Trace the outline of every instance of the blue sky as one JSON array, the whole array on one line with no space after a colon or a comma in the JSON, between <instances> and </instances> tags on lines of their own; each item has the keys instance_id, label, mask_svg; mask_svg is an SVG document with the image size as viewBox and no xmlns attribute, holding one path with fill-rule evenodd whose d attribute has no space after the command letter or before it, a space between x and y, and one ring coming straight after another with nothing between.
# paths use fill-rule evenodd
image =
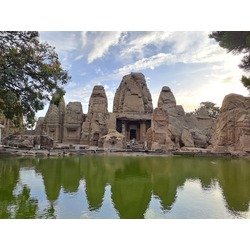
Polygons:
<instances>
[{"instance_id":1,"label":"blue sky","mask_svg":"<svg viewBox=\"0 0 250 250\"><path fill-rule=\"evenodd\" d=\"M145 75L149 89L152 95L154 108L156 107L159 94L163 86L169 86L172 90L176 98L178 104L183 105L186 112L191 111L198 107L200 102L205 101L211 101L220 106L225 95L231 93L235 93L246 95L249 93L241 84L240 79L243 72L238 67L242 56L229 54L223 49L212 39L208 39L209 32L197 32L191 31L179 32L159 32L155 31L151 32L105 32L48 32L40 32L40 39L47 42L54 47L64 68L68 70L72 79L65 87L66 93L65 98L66 104L70 101L81 101L84 113L88 112L88 102L94 85L99 84L104 85L108 99L108 109L112 112L114 94L121 81L122 76L131 72L141 72ZM38 112L36 116L44 116L48 108L48 103L43 110Z\"/></svg>"}]
</instances>

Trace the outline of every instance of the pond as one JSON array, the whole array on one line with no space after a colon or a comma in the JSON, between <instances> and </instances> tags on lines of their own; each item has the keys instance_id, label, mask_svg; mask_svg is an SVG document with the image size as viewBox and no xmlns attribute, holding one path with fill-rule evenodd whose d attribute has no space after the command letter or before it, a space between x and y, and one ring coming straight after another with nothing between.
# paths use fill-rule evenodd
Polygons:
<instances>
[{"instance_id":1,"label":"pond","mask_svg":"<svg viewBox=\"0 0 250 250\"><path fill-rule=\"evenodd\" d=\"M78 156L55 158L38 158L0 157L0 218L77 218L81 219L104 218L161 218L250 218L250 159L199 157L180 157L106 156Z\"/></svg>"}]
</instances>

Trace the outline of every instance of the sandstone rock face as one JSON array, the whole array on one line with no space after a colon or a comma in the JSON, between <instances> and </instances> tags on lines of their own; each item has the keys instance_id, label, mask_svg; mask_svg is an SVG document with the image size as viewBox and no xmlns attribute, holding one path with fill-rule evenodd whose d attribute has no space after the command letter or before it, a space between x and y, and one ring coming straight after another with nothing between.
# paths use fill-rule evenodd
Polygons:
<instances>
[{"instance_id":1,"label":"sandstone rock face","mask_svg":"<svg viewBox=\"0 0 250 250\"><path fill-rule=\"evenodd\" d=\"M210 117L208 112L205 108L201 108L199 113L195 115L191 114L193 115L187 114L185 118L187 122L188 127L192 135L194 142L195 147L202 148L206 148L212 144L213 136L215 130L215 126L216 120Z\"/></svg>"},{"instance_id":2,"label":"sandstone rock face","mask_svg":"<svg viewBox=\"0 0 250 250\"><path fill-rule=\"evenodd\" d=\"M153 111L152 100L151 95L147 87L145 78L143 74L141 73L131 73L131 74L124 76L122 80L120 85L117 90L114 98L113 111L115 113L152 113Z\"/></svg>"},{"instance_id":3,"label":"sandstone rock face","mask_svg":"<svg viewBox=\"0 0 250 250\"><path fill-rule=\"evenodd\" d=\"M39 117L36 124L35 131L37 131L37 133L41 133L40 132L45 130L44 123L44 121L45 117Z\"/></svg>"},{"instance_id":4,"label":"sandstone rock face","mask_svg":"<svg viewBox=\"0 0 250 250\"><path fill-rule=\"evenodd\" d=\"M181 139L181 143L182 141L183 146L188 147L194 147L194 143L193 138L189 130L185 128L184 128L182 132Z\"/></svg>"},{"instance_id":5,"label":"sandstone rock face","mask_svg":"<svg viewBox=\"0 0 250 250\"><path fill-rule=\"evenodd\" d=\"M14 123L9 119L6 118L1 111L0 109L0 124L4 126L4 128L2 128L1 133L2 133L2 137L5 137L14 133L18 133L23 131L23 128L21 127L16 127ZM20 118L20 124L22 124L22 118Z\"/></svg>"},{"instance_id":6,"label":"sandstone rock face","mask_svg":"<svg viewBox=\"0 0 250 250\"><path fill-rule=\"evenodd\" d=\"M66 108L64 120L64 128L63 141L66 143L79 143L80 141L82 125L84 117L82 109L82 104L79 102L69 102Z\"/></svg>"},{"instance_id":7,"label":"sandstone rock face","mask_svg":"<svg viewBox=\"0 0 250 250\"><path fill-rule=\"evenodd\" d=\"M50 105L43 122L44 130L48 136L52 137L55 141L56 142L62 142L63 138L63 128L65 112L65 102L63 96L60 101L58 106L52 103L50 103Z\"/></svg>"},{"instance_id":8,"label":"sandstone rock face","mask_svg":"<svg viewBox=\"0 0 250 250\"><path fill-rule=\"evenodd\" d=\"M105 149L123 149L125 146L125 137L120 133L115 130L111 129L112 130L109 130L108 134L104 136L101 138L104 150Z\"/></svg>"},{"instance_id":9,"label":"sandstone rock face","mask_svg":"<svg viewBox=\"0 0 250 250\"><path fill-rule=\"evenodd\" d=\"M176 101L174 96L169 87L163 87L159 97L158 104L158 108L154 109L152 120L151 132L147 134L151 136L151 139L148 135L149 144L153 150L157 149L174 150L179 148L183 146L191 147L195 146L194 145L193 139L189 130L187 122L185 118L185 113L183 107L180 105L176 105Z\"/></svg>"},{"instance_id":10,"label":"sandstone rock face","mask_svg":"<svg viewBox=\"0 0 250 250\"><path fill-rule=\"evenodd\" d=\"M161 91L158 101L158 108L162 108L162 109L166 110L170 108L175 108L176 106L176 100L170 88L166 86L164 86Z\"/></svg>"},{"instance_id":11,"label":"sandstone rock face","mask_svg":"<svg viewBox=\"0 0 250 250\"><path fill-rule=\"evenodd\" d=\"M48 149L53 147L53 144L54 142L52 138L44 134L37 135L36 131L25 131L21 133L15 133L6 137L3 139L3 143L4 145L16 147L21 148L29 148L29 149L37 146L38 145L42 148L46 148Z\"/></svg>"},{"instance_id":12,"label":"sandstone rock face","mask_svg":"<svg viewBox=\"0 0 250 250\"><path fill-rule=\"evenodd\" d=\"M184 110L181 105L176 105L176 101L174 96L170 88L165 86L163 87L159 97L158 103L158 107L154 111L152 119L152 125L151 129L148 133L147 139L152 149L164 148L167 150L173 150L178 149L181 147L196 147L207 148L212 142L212 136L215 127L215 123L213 119L209 117L209 113L205 110L201 110L201 112L197 116L193 115L186 115Z\"/></svg>"},{"instance_id":13,"label":"sandstone rock face","mask_svg":"<svg viewBox=\"0 0 250 250\"><path fill-rule=\"evenodd\" d=\"M100 138L108 133L108 129L107 125L109 117L109 115L107 107L108 105L107 98L104 87L99 85L95 85L93 89L89 102L89 106L88 113L86 117L86 119L82 126L82 132L81 143L86 144L88 144L92 146L98 146L98 145Z\"/></svg>"},{"instance_id":14,"label":"sandstone rock face","mask_svg":"<svg viewBox=\"0 0 250 250\"><path fill-rule=\"evenodd\" d=\"M217 120L215 134L213 149L215 151L243 151L250 152L249 142L250 140L250 97L245 97L240 95L234 94L229 94L224 98L218 119Z\"/></svg>"}]
</instances>

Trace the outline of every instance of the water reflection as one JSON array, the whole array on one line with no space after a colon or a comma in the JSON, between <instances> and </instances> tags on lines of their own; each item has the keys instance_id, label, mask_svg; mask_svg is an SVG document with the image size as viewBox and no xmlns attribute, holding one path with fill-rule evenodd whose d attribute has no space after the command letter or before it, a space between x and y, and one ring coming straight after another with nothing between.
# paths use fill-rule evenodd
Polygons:
<instances>
[{"instance_id":1,"label":"water reflection","mask_svg":"<svg viewBox=\"0 0 250 250\"><path fill-rule=\"evenodd\" d=\"M246 159L196 158L170 157L123 157L84 156L80 157L56 158L0 158L0 218L55 218L59 217L57 210L70 209L74 212L73 206L79 206L79 211L97 214L104 216L112 213L111 208L121 218L143 218L152 201L160 201L160 210L164 213L171 213L177 201L180 190L187 189L188 180L199 180L202 190L212 190L215 194L219 192L223 195L214 197L224 203L225 208L231 213L249 212L250 192L250 161ZM44 189L38 188L38 177L27 183L23 183L19 173L28 169L35 169L37 176L41 176ZM110 195L112 204L105 205L105 188L110 185ZM185 207L195 198L190 192L185 194ZM64 206L65 195L64 194L71 196L72 207L68 204ZM41 198L44 191L46 195L45 201ZM31 195L33 189L37 191L37 195ZM204 214L208 208L204 203ZM204 198L209 197L203 191ZM82 180L85 185L80 185ZM210 198L206 198L208 203ZM75 217L79 216L75 212Z\"/></svg>"}]
</instances>

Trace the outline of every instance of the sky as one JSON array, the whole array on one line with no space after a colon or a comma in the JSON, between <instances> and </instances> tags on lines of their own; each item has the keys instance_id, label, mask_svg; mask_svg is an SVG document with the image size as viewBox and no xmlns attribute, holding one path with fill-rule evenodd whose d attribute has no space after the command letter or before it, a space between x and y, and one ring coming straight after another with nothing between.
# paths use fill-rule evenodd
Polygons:
<instances>
[{"instance_id":1,"label":"sky","mask_svg":"<svg viewBox=\"0 0 250 250\"><path fill-rule=\"evenodd\" d=\"M169 86L174 94L178 105L183 105L185 111L189 112L199 107L199 104L204 101L211 101L221 106L224 96L230 93L235 93L244 95L248 95L248 91L243 86L240 81L241 77L244 73L238 66L243 55L234 55L221 48L215 40L208 37L210 32L182 31L160 32L156 31L150 32L123 32L119 31L77 32L55 32L50 31L48 32L40 32L40 39L47 42L54 47L59 56L61 62L64 69L68 70L71 80L64 88L66 90L65 99L66 103L73 101L81 101L84 113L88 113L88 103L94 85L104 85L108 101L108 110L112 113L115 92L119 85L123 76L132 72L141 72L145 75L148 87L151 93L153 101L153 108L157 107L157 103L160 92L163 86ZM48 102L43 110L38 112L37 117L45 115L48 108Z\"/></svg>"}]
</instances>

